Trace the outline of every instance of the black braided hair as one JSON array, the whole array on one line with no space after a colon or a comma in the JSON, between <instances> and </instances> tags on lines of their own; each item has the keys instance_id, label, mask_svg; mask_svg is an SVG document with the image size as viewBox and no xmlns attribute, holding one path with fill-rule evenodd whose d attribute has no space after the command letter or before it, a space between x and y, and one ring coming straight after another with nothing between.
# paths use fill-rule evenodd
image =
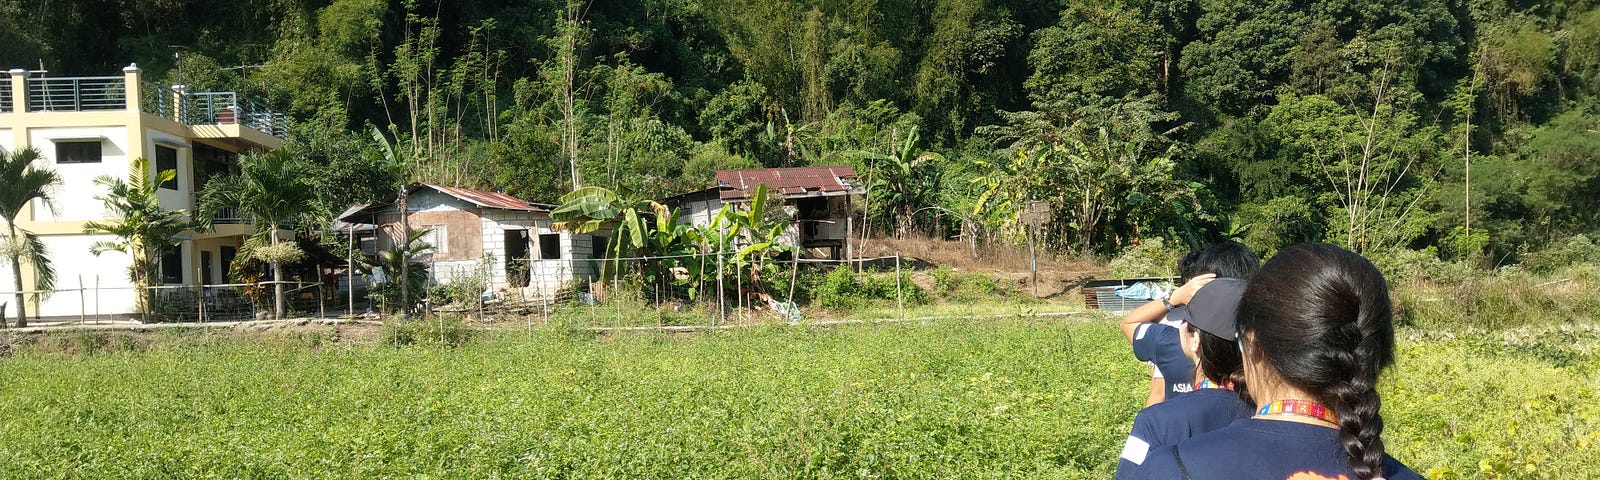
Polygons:
<instances>
[{"instance_id":1,"label":"black braided hair","mask_svg":"<svg viewBox=\"0 0 1600 480\"><path fill-rule=\"evenodd\" d=\"M1389 290L1382 275L1365 257L1332 245L1315 244L1290 247L1268 261L1251 281L1238 306L1241 329L1254 335L1252 345L1261 352L1267 364L1284 382L1318 397L1313 399L1330 407L1338 415L1339 439L1349 457L1349 465L1359 479L1382 479L1385 450L1381 437L1383 422L1380 412L1381 400L1376 388L1379 372L1393 362L1393 329Z\"/></svg>"}]
</instances>

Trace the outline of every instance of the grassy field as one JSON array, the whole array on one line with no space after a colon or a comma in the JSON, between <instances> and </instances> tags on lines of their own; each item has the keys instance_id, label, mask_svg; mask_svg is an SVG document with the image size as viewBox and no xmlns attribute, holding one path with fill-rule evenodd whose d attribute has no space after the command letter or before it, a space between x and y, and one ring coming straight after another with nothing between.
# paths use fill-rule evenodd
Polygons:
<instances>
[{"instance_id":1,"label":"grassy field","mask_svg":"<svg viewBox=\"0 0 1600 480\"><path fill-rule=\"evenodd\" d=\"M337 341L322 333L244 339L217 333L174 333L140 341L87 335L23 347L0 363L0 478L1107 478L1143 394L1146 371L1131 356L1107 318L1062 320L960 320L820 328L772 327L684 335L648 334L589 335L554 329L492 332L456 347ZM1386 377L1387 438L1395 456L1436 478L1596 478L1600 426L1599 327L1553 327L1497 334L1453 335L1406 330L1398 367Z\"/></svg>"}]
</instances>

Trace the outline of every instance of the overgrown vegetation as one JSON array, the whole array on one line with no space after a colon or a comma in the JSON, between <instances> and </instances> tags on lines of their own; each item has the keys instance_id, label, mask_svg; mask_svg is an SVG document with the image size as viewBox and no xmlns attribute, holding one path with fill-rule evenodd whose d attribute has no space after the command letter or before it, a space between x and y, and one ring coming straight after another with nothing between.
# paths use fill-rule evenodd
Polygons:
<instances>
[{"instance_id":1,"label":"overgrown vegetation","mask_svg":"<svg viewBox=\"0 0 1600 480\"><path fill-rule=\"evenodd\" d=\"M1193 1L1065 2L1022 0L949 0L855 4L789 0L754 6L717 0L547 1L528 3L337 0L211 4L70 2L42 10L20 0L1 0L0 63L99 76L135 61L158 83L252 92L288 109L296 121L288 148L315 167L323 217L414 180L491 189L548 203L582 186L662 196L708 187L715 168L849 164L874 188L861 205L863 233L959 232L966 238L1021 243L1029 230L1047 252L1106 257L1159 238L1176 247L1237 238L1263 254L1304 241L1332 241L1366 253L1410 248L1443 258L1508 263L1600 225L1600 172L1593 155L1600 118L1600 4L1587 0L1544 2L1277 2ZM1024 229L1015 214L1034 200L1046 202L1053 217ZM396 139L390 156L369 140L369 123Z\"/></svg>"}]
</instances>

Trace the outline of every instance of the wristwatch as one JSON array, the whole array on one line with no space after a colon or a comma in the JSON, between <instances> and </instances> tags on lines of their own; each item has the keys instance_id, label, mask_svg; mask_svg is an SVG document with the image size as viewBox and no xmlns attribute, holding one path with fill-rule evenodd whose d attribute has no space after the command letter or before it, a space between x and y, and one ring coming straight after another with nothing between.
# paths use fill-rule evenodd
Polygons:
<instances>
[{"instance_id":1,"label":"wristwatch","mask_svg":"<svg viewBox=\"0 0 1600 480\"><path fill-rule=\"evenodd\" d=\"M1170 299L1170 294L1159 299L1166 309L1170 311L1175 308L1170 302L1169 297Z\"/></svg>"}]
</instances>

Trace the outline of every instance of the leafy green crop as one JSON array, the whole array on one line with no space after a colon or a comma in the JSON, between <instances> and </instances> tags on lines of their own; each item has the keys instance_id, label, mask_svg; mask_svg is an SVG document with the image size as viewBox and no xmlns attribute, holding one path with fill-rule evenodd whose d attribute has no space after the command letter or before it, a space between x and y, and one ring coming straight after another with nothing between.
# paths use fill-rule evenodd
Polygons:
<instances>
[{"instance_id":1,"label":"leafy green crop","mask_svg":"<svg viewBox=\"0 0 1600 480\"><path fill-rule=\"evenodd\" d=\"M560 328L492 332L452 346L426 342L400 346L329 341L325 336L240 338L199 331L164 334L134 342L83 339L21 347L0 365L0 478L1107 478L1142 397L1147 370L1133 358L1107 318L1090 321L969 320L820 328L771 326L688 335L646 334L588 335ZM1566 328L1468 340L1405 331L1398 363L1384 378L1385 435L1394 456L1435 478L1584 478L1600 474L1594 464L1600 406L1594 390L1598 330Z\"/></svg>"}]
</instances>

